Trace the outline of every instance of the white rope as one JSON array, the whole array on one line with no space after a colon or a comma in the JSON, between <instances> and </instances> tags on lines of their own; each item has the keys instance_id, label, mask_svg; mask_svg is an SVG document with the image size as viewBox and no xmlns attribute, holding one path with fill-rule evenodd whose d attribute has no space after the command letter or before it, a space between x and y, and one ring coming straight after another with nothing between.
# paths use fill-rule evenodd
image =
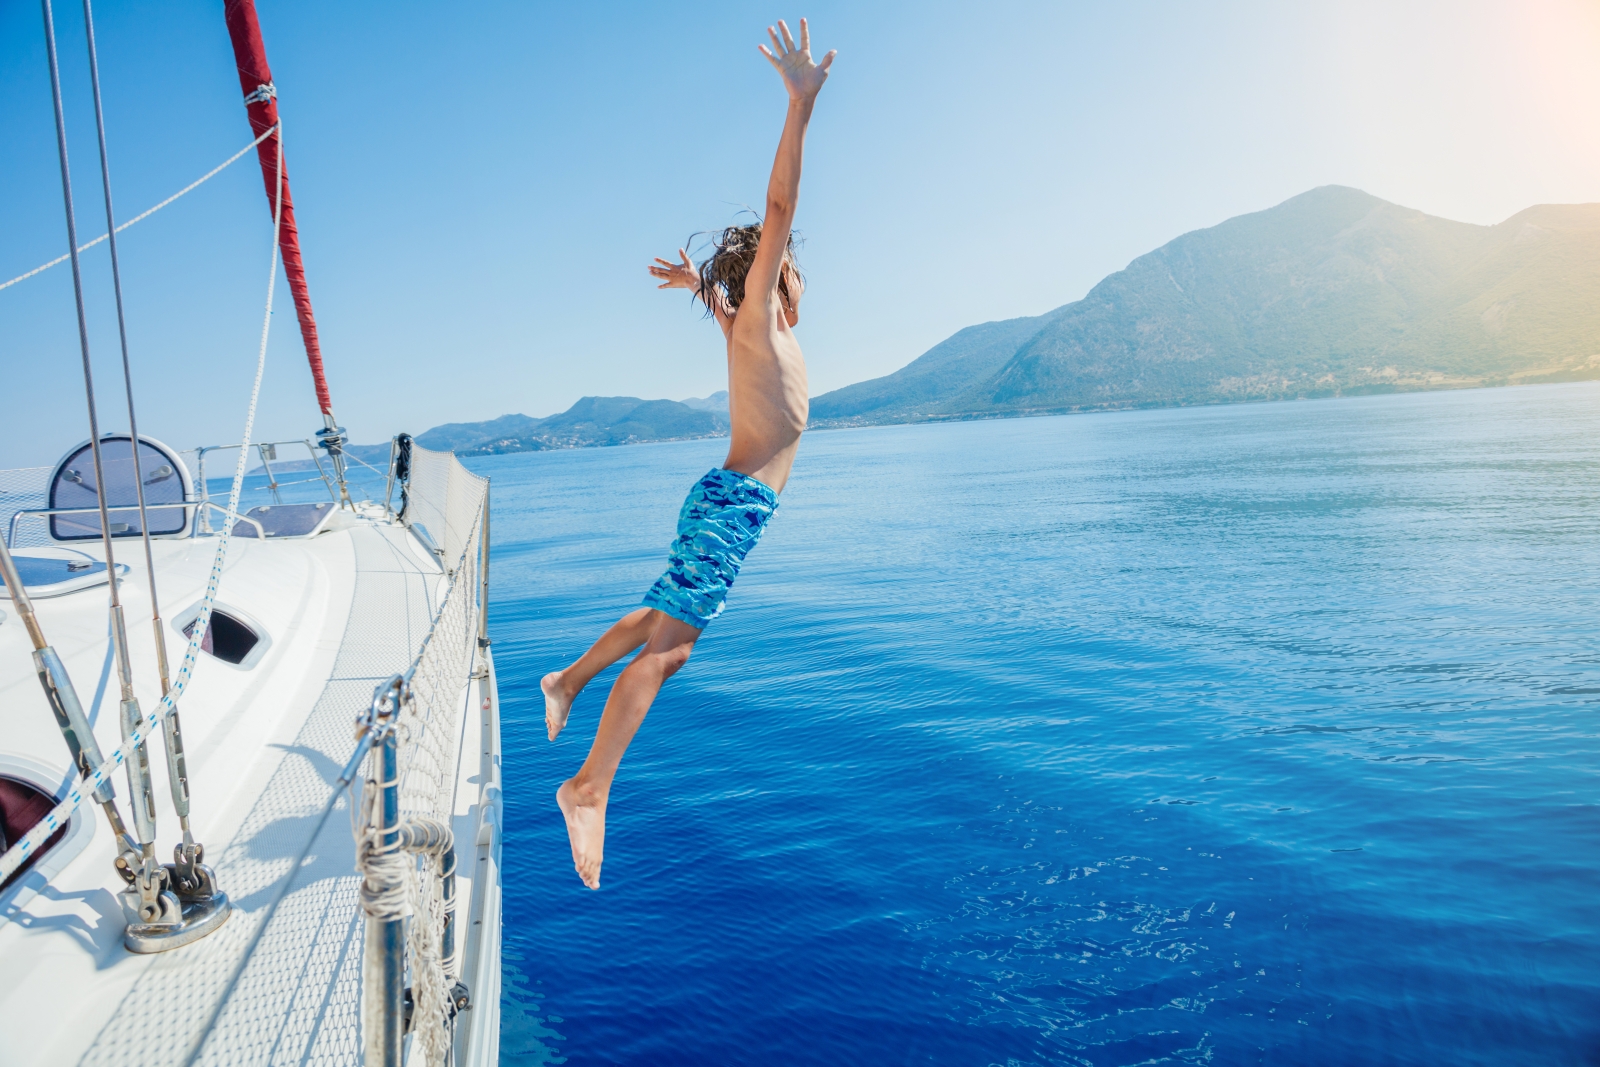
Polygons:
<instances>
[{"instance_id":1,"label":"white rope","mask_svg":"<svg viewBox=\"0 0 1600 1067\"><path fill-rule=\"evenodd\" d=\"M360 904L364 912L377 922L392 921L409 917L412 913L407 887L407 864L416 862L412 856L400 850L398 842L387 847L381 842L383 791L386 785L398 785L398 779L385 784L369 778L364 789L360 825L355 834L357 847L356 869L363 875L359 894ZM370 763L382 766L375 747Z\"/></svg>"},{"instance_id":2,"label":"white rope","mask_svg":"<svg viewBox=\"0 0 1600 1067\"><path fill-rule=\"evenodd\" d=\"M227 160L186 187L139 215L116 227L115 232L120 233L174 202L225 169L262 142L278 128L276 124ZM36 275L52 267L67 261L72 256L70 252L32 270L0 284L0 290ZM107 240L110 234L104 234L77 248L80 254L98 244Z\"/></svg>"},{"instance_id":3,"label":"white rope","mask_svg":"<svg viewBox=\"0 0 1600 1067\"><path fill-rule=\"evenodd\" d=\"M243 101L247 106L254 103L262 103L274 99L276 95L275 83L269 82L258 85L256 89L244 97Z\"/></svg>"},{"instance_id":4,"label":"white rope","mask_svg":"<svg viewBox=\"0 0 1600 1067\"><path fill-rule=\"evenodd\" d=\"M408 924L406 941L411 964L413 992L413 1032L419 1064L443 1064L448 1046L448 1032L445 1026L450 998L440 951L444 911L441 855L424 852L424 862L419 872L413 862L407 872L406 889L414 913L428 916L428 922L414 921Z\"/></svg>"},{"instance_id":5,"label":"white rope","mask_svg":"<svg viewBox=\"0 0 1600 1067\"><path fill-rule=\"evenodd\" d=\"M191 678L209 623L234 524L230 519L221 534L201 609L195 622L186 652L171 689L129 734L124 744L86 777L73 781L65 798L0 857L0 882L4 881L58 830L87 797L97 791L175 709ZM243 433L239 460L232 485L228 511L231 517L237 514L249 444L263 377L278 263L283 187L283 151L281 134L278 139L277 184L274 213L274 236L265 313L255 377Z\"/></svg>"}]
</instances>

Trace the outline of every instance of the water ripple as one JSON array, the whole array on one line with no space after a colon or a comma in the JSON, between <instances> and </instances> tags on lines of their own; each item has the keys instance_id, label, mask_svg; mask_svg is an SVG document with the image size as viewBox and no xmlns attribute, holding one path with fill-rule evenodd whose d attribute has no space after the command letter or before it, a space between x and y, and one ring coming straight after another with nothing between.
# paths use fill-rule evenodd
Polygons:
<instances>
[{"instance_id":1,"label":"water ripple","mask_svg":"<svg viewBox=\"0 0 1600 1067\"><path fill-rule=\"evenodd\" d=\"M589 894L573 877L552 791L580 763L613 672L595 681L557 743L544 741L537 680L633 605L660 569L682 492L720 457L715 441L475 459L495 481L493 633L502 686L507 779L505 1063L1353 1064L1591 1062L1600 1054L1600 910L1600 718L1599 387L1579 385L813 433L777 518L688 667L669 684L629 753L612 799L604 890Z\"/></svg>"}]
</instances>

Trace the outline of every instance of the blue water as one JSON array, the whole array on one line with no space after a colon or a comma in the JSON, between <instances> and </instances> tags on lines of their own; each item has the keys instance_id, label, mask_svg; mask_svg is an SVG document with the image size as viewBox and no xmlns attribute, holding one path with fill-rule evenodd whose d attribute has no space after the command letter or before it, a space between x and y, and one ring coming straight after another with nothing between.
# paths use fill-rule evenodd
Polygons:
<instances>
[{"instance_id":1,"label":"blue water","mask_svg":"<svg viewBox=\"0 0 1600 1067\"><path fill-rule=\"evenodd\" d=\"M1571 385L824 432L807 435L780 511L689 665L667 685L624 763L612 796L602 891L586 891L573 872L553 790L580 765L614 672L595 680L557 743L545 741L536 679L579 654L659 573L683 492L722 455L717 440L476 459L494 483L492 632L500 672L507 786L505 1063L512 1064L1566 1064L1600 1062L1600 386Z\"/></svg>"}]
</instances>

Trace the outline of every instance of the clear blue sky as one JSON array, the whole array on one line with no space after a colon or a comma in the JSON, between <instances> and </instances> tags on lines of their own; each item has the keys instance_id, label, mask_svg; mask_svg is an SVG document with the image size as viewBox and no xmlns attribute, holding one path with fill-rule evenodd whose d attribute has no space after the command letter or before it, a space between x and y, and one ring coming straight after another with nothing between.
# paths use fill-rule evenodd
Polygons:
<instances>
[{"instance_id":1,"label":"clear blue sky","mask_svg":"<svg viewBox=\"0 0 1600 1067\"><path fill-rule=\"evenodd\" d=\"M657 293L643 269L650 259L760 203L785 104L777 77L755 49L768 21L809 15L818 47L840 51L812 127L799 215L809 287L801 330L815 394L896 369L965 324L1044 311L1081 297L1098 279L1175 236L1334 182L1441 216L1490 224L1534 203L1600 201L1600 8L1586 2L1277 4L825 3L791 11L755 4L332 3L257 0L285 120L290 170L336 408L358 442L511 412L549 415L588 393L686 398L724 387L721 341L680 294ZM271 225L258 172L248 159L121 239L142 427L180 447L238 439L265 295ZM189 4L102 1L97 21L118 214L126 219L197 177L250 140L218 0ZM0 468L50 462L86 433L69 270L65 265L0 293ZM66 250L52 118L37 4L0 4L0 281ZM81 235L103 232L79 5L58 0L57 14ZM319 424L287 293L280 287L258 437L304 436ZM104 423L123 423L105 246L85 256Z\"/></svg>"}]
</instances>

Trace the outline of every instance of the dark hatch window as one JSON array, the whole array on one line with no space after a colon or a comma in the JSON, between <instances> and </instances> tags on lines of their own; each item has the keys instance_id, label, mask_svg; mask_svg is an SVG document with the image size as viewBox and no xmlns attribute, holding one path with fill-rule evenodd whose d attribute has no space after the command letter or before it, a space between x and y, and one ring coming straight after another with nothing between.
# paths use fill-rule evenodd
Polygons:
<instances>
[{"instance_id":1,"label":"dark hatch window","mask_svg":"<svg viewBox=\"0 0 1600 1067\"><path fill-rule=\"evenodd\" d=\"M0 850L8 848L36 825L56 804L55 799L27 782L7 776L0 776ZM0 885L1 890L19 878L60 842L70 825L70 821L64 824L16 871Z\"/></svg>"},{"instance_id":2,"label":"dark hatch window","mask_svg":"<svg viewBox=\"0 0 1600 1067\"><path fill-rule=\"evenodd\" d=\"M181 534L186 527L186 508L159 506L184 502L184 480L176 465L179 461L146 440L139 443L137 473L131 439L125 435L101 438L102 463L106 481L106 502L109 507L138 504L136 482L142 476L151 535ZM48 504L49 508L98 508L99 496L96 487L91 446L86 444L58 464L50 485ZM50 517L51 535L56 540L100 539L102 533L97 510ZM114 537L140 536L138 510L113 510L108 517Z\"/></svg>"},{"instance_id":3,"label":"dark hatch window","mask_svg":"<svg viewBox=\"0 0 1600 1067\"><path fill-rule=\"evenodd\" d=\"M246 514L261 524L262 530L267 537L280 537L303 536L310 534L333 508L330 502L278 505L265 505L252 508ZM250 523L239 520L233 530L233 536L254 538L258 536L256 527Z\"/></svg>"},{"instance_id":4,"label":"dark hatch window","mask_svg":"<svg viewBox=\"0 0 1600 1067\"><path fill-rule=\"evenodd\" d=\"M201 650L225 662L236 665L242 663L261 638L249 625L220 609L213 609L206 634L202 641ZM192 638L197 619L188 624L182 631L186 637Z\"/></svg>"}]
</instances>

